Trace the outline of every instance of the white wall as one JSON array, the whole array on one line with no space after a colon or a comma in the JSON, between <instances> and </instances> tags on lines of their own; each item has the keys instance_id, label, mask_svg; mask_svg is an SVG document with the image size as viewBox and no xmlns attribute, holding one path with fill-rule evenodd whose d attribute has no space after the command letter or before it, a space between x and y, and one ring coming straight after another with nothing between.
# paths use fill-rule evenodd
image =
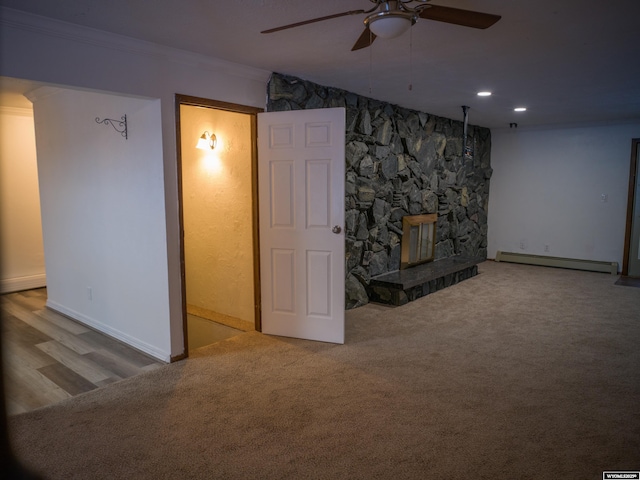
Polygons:
<instances>
[{"instance_id":1,"label":"white wall","mask_svg":"<svg viewBox=\"0 0 640 480\"><path fill-rule=\"evenodd\" d=\"M46 279L37 175L36 152L33 114L32 109L0 107L0 230L2 237L0 244L0 293L15 291L46 286Z\"/></svg>"},{"instance_id":2,"label":"white wall","mask_svg":"<svg viewBox=\"0 0 640 480\"><path fill-rule=\"evenodd\" d=\"M489 258L494 258L498 250L569 258L618 262L621 269L623 256L631 146L631 138L640 137L640 124L556 128L555 129L503 130L492 132L492 165L494 172L490 185L488 251Z\"/></svg>"},{"instance_id":3,"label":"white wall","mask_svg":"<svg viewBox=\"0 0 640 480\"><path fill-rule=\"evenodd\" d=\"M48 87L42 87L29 94L34 108L43 233L48 282L48 306L101 330L163 360L170 360L169 304L167 282L166 239L163 178L161 159L162 151L160 101ZM110 126L96 123L95 117L119 119L126 113L129 133L127 140Z\"/></svg>"},{"instance_id":4,"label":"white wall","mask_svg":"<svg viewBox=\"0 0 640 480\"><path fill-rule=\"evenodd\" d=\"M158 160L163 166L167 248L164 260L167 265L167 275L159 280L165 283L160 295L169 288L169 319L162 320L170 323L171 356L177 356L184 352L181 298L176 151L175 94L179 93L257 107L264 108L266 85L270 72L251 68L157 45L2 8L0 19L0 75L62 85L156 98L161 100L162 158Z\"/></svg>"}]
</instances>

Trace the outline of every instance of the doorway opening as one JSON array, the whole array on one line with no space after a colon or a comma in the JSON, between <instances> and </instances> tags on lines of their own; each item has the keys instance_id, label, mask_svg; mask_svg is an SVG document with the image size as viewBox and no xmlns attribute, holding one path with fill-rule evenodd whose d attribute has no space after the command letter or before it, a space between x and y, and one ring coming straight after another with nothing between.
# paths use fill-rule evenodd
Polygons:
<instances>
[{"instance_id":1,"label":"doorway opening","mask_svg":"<svg viewBox=\"0 0 640 480\"><path fill-rule=\"evenodd\" d=\"M12 95L5 94L0 97L0 183L0 294L46 287L46 277L36 149L33 105L23 93L34 88L30 82L0 76L0 90L16 93Z\"/></svg>"},{"instance_id":2,"label":"doorway opening","mask_svg":"<svg viewBox=\"0 0 640 480\"><path fill-rule=\"evenodd\" d=\"M250 330L261 330L260 313L257 211L257 115L261 109L183 95L176 95L176 105L181 248L182 296L184 340L184 356L196 349Z\"/></svg>"},{"instance_id":3,"label":"doorway opening","mask_svg":"<svg viewBox=\"0 0 640 480\"><path fill-rule=\"evenodd\" d=\"M622 275L636 278L640 278L640 138L634 138L632 142L630 168L629 185L625 239Z\"/></svg>"}]
</instances>

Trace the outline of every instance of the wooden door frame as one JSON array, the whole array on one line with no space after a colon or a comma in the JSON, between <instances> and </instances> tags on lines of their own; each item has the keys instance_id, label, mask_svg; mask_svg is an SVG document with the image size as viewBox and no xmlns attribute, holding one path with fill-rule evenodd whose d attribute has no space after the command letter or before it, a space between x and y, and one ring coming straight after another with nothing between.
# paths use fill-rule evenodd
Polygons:
<instances>
[{"instance_id":1,"label":"wooden door frame","mask_svg":"<svg viewBox=\"0 0 640 480\"><path fill-rule=\"evenodd\" d=\"M638 151L640 148L640 138L633 138L632 142L630 166L629 185L626 222L623 263L622 270L622 275L627 277L628 273L630 249L631 245L632 226L633 222L633 213L635 201L635 191L637 171L638 155Z\"/></svg>"},{"instance_id":2,"label":"wooden door frame","mask_svg":"<svg viewBox=\"0 0 640 480\"><path fill-rule=\"evenodd\" d=\"M260 263L259 252L259 234L258 175L257 134L257 113L262 113L265 109L198 97L180 94L175 94L176 142L177 155L176 160L178 188L179 235L181 288L184 344L184 353L175 359L180 359L188 357L187 303L186 294L186 278L184 236L182 161L181 126L180 107L184 105L210 108L235 113L248 114L251 120L251 154L252 158L251 165L252 215L254 278L254 307L255 329L261 331Z\"/></svg>"}]
</instances>

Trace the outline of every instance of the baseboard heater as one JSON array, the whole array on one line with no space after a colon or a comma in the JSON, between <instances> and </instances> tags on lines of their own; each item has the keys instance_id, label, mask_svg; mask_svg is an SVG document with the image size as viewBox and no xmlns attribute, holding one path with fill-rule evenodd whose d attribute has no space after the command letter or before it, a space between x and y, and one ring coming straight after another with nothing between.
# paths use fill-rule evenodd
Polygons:
<instances>
[{"instance_id":1,"label":"baseboard heater","mask_svg":"<svg viewBox=\"0 0 640 480\"><path fill-rule=\"evenodd\" d=\"M575 259L525 254L497 251L495 262L504 262L553 267L598 272L609 273L615 276L618 272L618 263L601 261Z\"/></svg>"}]
</instances>

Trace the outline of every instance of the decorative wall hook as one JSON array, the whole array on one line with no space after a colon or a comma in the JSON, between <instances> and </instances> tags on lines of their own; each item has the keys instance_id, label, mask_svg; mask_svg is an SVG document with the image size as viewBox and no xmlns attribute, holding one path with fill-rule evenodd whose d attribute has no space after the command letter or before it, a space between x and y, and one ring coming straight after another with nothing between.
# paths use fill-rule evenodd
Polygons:
<instances>
[{"instance_id":1,"label":"decorative wall hook","mask_svg":"<svg viewBox=\"0 0 640 480\"><path fill-rule=\"evenodd\" d=\"M97 116L95 120L97 124L106 124L110 125L119 133L126 139L128 139L127 120L126 115L123 115L120 120L106 118L102 120Z\"/></svg>"}]
</instances>

